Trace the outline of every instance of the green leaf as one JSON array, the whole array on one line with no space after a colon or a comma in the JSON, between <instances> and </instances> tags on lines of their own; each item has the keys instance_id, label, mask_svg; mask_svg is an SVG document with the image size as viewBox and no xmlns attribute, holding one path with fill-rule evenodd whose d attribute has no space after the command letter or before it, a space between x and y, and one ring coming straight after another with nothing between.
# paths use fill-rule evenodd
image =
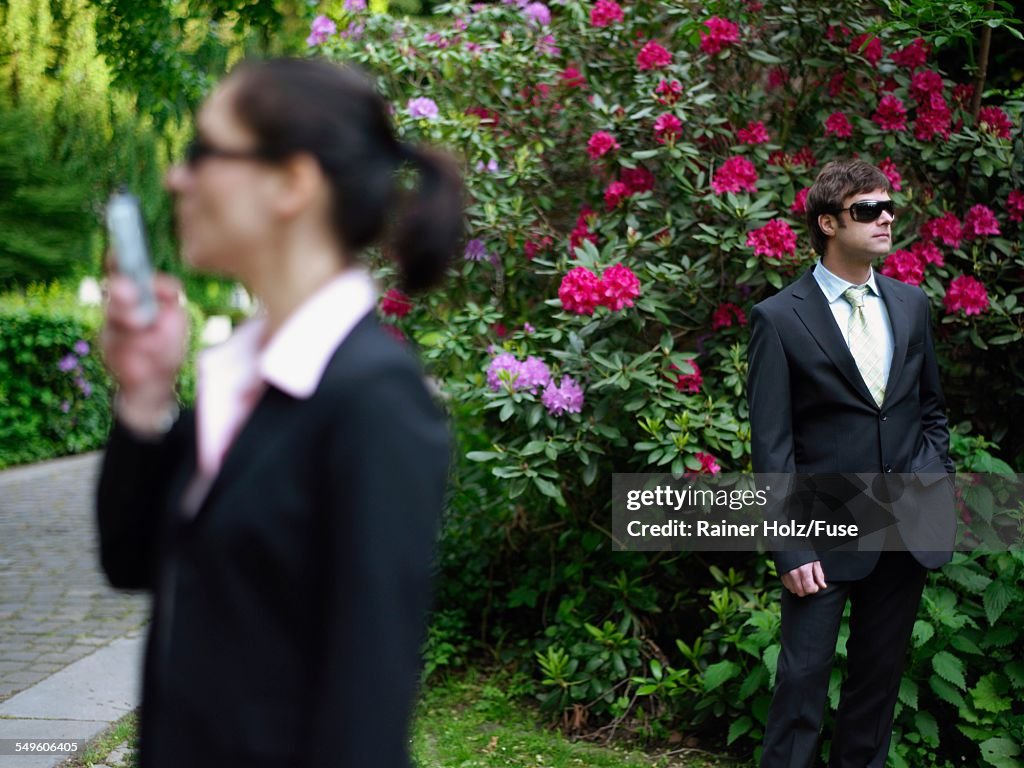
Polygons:
<instances>
[{"instance_id":1,"label":"green leaf","mask_svg":"<svg viewBox=\"0 0 1024 768\"><path fill-rule=\"evenodd\" d=\"M782 290L783 282L781 277L778 273L773 271L766 272L766 279L771 285L777 289Z\"/></svg>"},{"instance_id":2,"label":"green leaf","mask_svg":"<svg viewBox=\"0 0 1024 768\"><path fill-rule=\"evenodd\" d=\"M911 709L916 710L918 707L918 697L919 689L917 683L905 677L901 679L898 695L898 700Z\"/></svg>"},{"instance_id":3,"label":"green leaf","mask_svg":"<svg viewBox=\"0 0 1024 768\"><path fill-rule=\"evenodd\" d=\"M983 676L978 683L970 692L974 704L977 709L997 714L1003 712L1009 711L1012 707L1011 699L1005 696L1009 689L1009 683L996 672L992 672Z\"/></svg>"},{"instance_id":4,"label":"green leaf","mask_svg":"<svg viewBox=\"0 0 1024 768\"><path fill-rule=\"evenodd\" d=\"M934 627L928 622L921 620L917 620L914 625L912 635L913 647L918 648L922 646L935 635Z\"/></svg>"},{"instance_id":5,"label":"green leaf","mask_svg":"<svg viewBox=\"0 0 1024 768\"><path fill-rule=\"evenodd\" d=\"M1024 661L1019 660L1015 660L1006 665L1005 669L1008 679L1013 687L1019 690L1024 688Z\"/></svg>"},{"instance_id":6,"label":"green leaf","mask_svg":"<svg viewBox=\"0 0 1024 768\"><path fill-rule=\"evenodd\" d=\"M953 582L963 587L973 594L981 594L992 583L992 579L984 574L960 564L949 564L942 569L942 573Z\"/></svg>"},{"instance_id":7,"label":"green leaf","mask_svg":"<svg viewBox=\"0 0 1024 768\"><path fill-rule=\"evenodd\" d=\"M732 722L728 730L727 745L731 745L738 739L750 731L753 726L753 720L748 716L745 715Z\"/></svg>"},{"instance_id":8,"label":"green leaf","mask_svg":"<svg viewBox=\"0 0 1024 768\"><path fill-rule=\"evenodd\" d=\"M918 732L926 743L933 748L937 748L939 744L939 732L937 723L934 717L928 712L921 711L916 713L914 720Z\"/></svg>"},{"instance_id":9,"label":"green leaf","mask_svg":"<svg viewBox=\"0 0 1024 768\"><path fill-rule=\"evenodd\" d=\"M988 763L996 768L1021 768L1021 761L1014 759L1021 755L1021 748L1016 742L1007 737L1000 736L991 738L984 741L979 745L982 756Z\"/></svg>"},{"instance_id":10,"label":"green leaf","mask_svg":"<svg viewBox=\"0 0 1024 768\"><path fill-rule=\"evenodd\" d=\"M964 674L964 664L960 659L947 651L940 651L932 657L932 666L935 672L939 677L948 682L953 684L961 690L966 690L966 682Z\"/></svg>"},{"instance_id":11,"label":"green leaf","mask_svg":"<svg viewBox=\"0 0 1024 768\"><path fill-rule=\"evenodd\" d=\"M709 692L717 688L726 682L738 676L741 670L739 666L733 662L724 659L723 661L710 665L705 671L703 676L705 692Z\"/></svg>"},{"instance_id":12,"label":"green leaf","mask_svg":"<svg viewBox=\"0 0 1024 768\"><path fill-rule=\"evenodd\" d=\"M502 406L499 413L499 419L503 422L508 420L515 412L515 405L513 402L509 401Z\"/></svg>"},{"instance_id":13,"label":"green leaf","mask_svg":"<svg viewBox=\"0 0 1024 768\"><path fill-rule=\"evenodd\" d=\"M481 462L490 461L501 457L502 454L497 452L483 451L472 451L466 454L466 458L475 462Z\"/></svg>"},{"instance_id":14,"label":"green leaf","mask_svg":"<svg viewBox=\"0 0 1024 768\"><path fill-rule=\"evenodd\" d=\"M929 685L934 693L941 699L953 705L958 708L965 706L965 702L963 697L957 689L936 675L929 676Z\"/></svg>"},{"instance_id":15,"label":"green leaf","mask_svg":"<svg viewBox=\"0 0 1024 768\"><path fill-rule=\"evenodd\" d=\"M1011 600L1011 593L1003 581L996 580L991 582L985 590L983 597L983 603L987 619L990 625L995 625L1008 606Z\"/></svg>"},{"instance_id":16,"label":"green leaf","mask_svg":"<svg viewBox=\"0 0 1024 768\"><path fill-rule=\"evenodd\" d=\"M551 498L560 500L562 496L560 489L553 483L538 476L533 478L534 483L540 492L544 495Z\"/></svg>"}]
</instances>

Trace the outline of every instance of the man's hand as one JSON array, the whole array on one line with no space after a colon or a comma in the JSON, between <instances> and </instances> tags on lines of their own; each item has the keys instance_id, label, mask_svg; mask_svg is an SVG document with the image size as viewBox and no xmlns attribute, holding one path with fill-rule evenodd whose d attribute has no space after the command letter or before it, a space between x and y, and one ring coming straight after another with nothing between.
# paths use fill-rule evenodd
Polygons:
<instances>
[{"instance_id":1,"label":"man's hand","mask_svg":"<svg viewBox=\"0 0 1024 768\"><path fill-rule=\"evenodd\" d=\"M781 579L784 587L792 593L799 597L815 593L827 587L820 561L816 561L805 564L782 575Z\"/></svg>"}]
</instances>

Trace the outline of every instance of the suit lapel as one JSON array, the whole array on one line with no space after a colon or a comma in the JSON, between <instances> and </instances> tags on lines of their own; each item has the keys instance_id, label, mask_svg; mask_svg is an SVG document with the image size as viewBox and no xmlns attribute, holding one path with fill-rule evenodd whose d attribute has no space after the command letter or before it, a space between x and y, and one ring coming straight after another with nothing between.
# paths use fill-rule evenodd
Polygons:
<instances>
[{"instance_id":1,"label":"suit lapel","mask_svg":"<svg viewBox=\"0 0 1024 768\"><path fill-rule=\"evenodd\" d=\"M907 308L905 303L887 280L876 274L876 283L880 292L888 315L893 336L893 355L886 387L886 393L894 391L895 385L898 381L905 361L909 338L910 320L907 314Z\"/></svg>"},{"instance_id":2,"label":"suit lapel","mask_svg":"<svg viewBox=\"0 0 1024 768\"><path fill-rule=\"evenodd\" d=\"M794 310L821 349L864 400L873 406L877 407L861 375L838 326L829 304L813 276L809 270L793 287Z\"/></svg>"}]
</instances>

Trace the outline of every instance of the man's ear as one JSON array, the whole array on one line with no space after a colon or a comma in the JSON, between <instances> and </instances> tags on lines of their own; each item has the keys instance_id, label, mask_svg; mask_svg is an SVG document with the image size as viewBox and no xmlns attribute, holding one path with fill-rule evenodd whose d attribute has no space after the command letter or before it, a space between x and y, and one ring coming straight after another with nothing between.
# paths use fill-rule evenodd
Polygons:
<instances>
[{"instance_id":1,"label":"man's ear","mask_svg":"<svg viewBox=\"0 0 1024 768\"><path fill-rule=\"evenodd\" d=\"M835 226L836 222L833 216L829 214L820 214L818 218L818 225L822 232L827 236L834 236L836 228Z\"/></svg>"}]
</instances>

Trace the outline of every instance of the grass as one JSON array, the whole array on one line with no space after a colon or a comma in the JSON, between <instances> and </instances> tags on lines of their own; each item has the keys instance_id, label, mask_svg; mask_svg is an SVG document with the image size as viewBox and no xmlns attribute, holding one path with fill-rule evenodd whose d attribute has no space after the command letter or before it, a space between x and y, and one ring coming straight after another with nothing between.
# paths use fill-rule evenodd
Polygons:
<instances>
[{"instance_id":1,"label":"grass","mask_svg":"<svg viewBox=\"0 0 1024 768\"><path fill-rule=\"evenodd\" d=\"M471 672L442 682L433 683L422 692L414 725L412 751L416 768L725 768L736 763L696 750L678 750L675 754L659 757L618 747L604 747L582 742L573 742L542 724L533 710L517 701L508 680L500 675L490 677ZM114 749L125 742L135 744L138 721L134 713L123 718L85 747L82 753L68 760L62 768L88 768L103 763ZM133 752L125 764L127 768L135 768L137 760Z\"/></svg>"}]
</instances>

